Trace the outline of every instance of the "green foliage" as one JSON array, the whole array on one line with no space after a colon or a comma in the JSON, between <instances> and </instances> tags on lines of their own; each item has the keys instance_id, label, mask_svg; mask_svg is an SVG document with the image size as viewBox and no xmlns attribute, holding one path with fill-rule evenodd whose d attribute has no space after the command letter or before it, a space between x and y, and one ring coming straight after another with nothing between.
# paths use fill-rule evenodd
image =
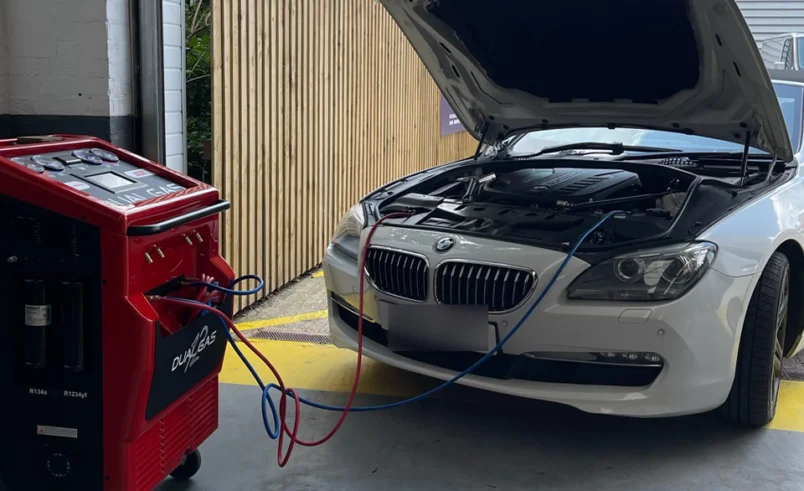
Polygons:
<instances>
[{"instance_id":1,"label":"green foliage","mask_svg":"<svg viewBox=\"0 0 804 491\"><path fill-rule=\"evenodd\" d=\"M204 143L212 137L212 102L210 26L211 18L210 0L196 0L192 2L188 0L186 4L186 83L188 171L191 176L205 182L211 182L211 162L204 160Z\"/></svg>"}]
</instances>

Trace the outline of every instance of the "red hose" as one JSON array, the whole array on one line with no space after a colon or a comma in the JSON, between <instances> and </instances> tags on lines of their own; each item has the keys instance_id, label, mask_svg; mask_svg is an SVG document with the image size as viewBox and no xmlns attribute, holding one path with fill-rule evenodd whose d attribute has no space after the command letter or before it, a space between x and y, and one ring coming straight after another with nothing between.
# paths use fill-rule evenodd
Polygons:
<instances>
[{"instance_id":1,"label":"red hose","mask_svg":"<svg viewBox=\"0 0 804 491\"><path fill-rule=\"evenodd\" d=\"M298 400L295 390L286 388L280 374L272 364L238 329L234 323L225 316L220 316L226 323L229 328L271 371L281 389L281 394L279 404L279 412L282 428L279 432L277 456L278 465L283 468L288 462L296 444L307 447L319 446L331 439L343 425L356 396L362 367L363 335L363 326L365 267L370 242L377 228L387 219L395 218L408 217L410 213L392 213L381 218L370 228L363 248L358 272L359 276L358 335L357 358L354 380L348 399L341 417L330 432L321 439L310 442L298 439L299 423L301 419L301 405ZM178 304L219 314L218 309L205 305L199 305L188 300L169 298L152 298L156 301ZM294 424L292 430L287 424L287 404L288 394L293 398L296 411ZM286 434L290 440L286 453L283 450L284 437Z\"/></svg>"}]
</instances>

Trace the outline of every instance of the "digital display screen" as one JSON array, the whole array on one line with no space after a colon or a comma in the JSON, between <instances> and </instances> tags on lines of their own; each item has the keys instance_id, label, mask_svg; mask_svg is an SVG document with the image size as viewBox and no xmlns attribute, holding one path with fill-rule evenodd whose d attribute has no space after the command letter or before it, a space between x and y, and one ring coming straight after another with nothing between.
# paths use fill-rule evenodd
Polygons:
<instances>
[{"instance_id":1,"label":"digital display screen","mask_svg":"<svg viewBox=\"0 0 804 491\"><path fill-rule=\"evenodd\" d=\"M125 178L110 172L109 173L99 174L91 176L87 176L87 178L109 189L114 189L131 185L136 183L136 182Z\"/></svg>"}]
</instances>

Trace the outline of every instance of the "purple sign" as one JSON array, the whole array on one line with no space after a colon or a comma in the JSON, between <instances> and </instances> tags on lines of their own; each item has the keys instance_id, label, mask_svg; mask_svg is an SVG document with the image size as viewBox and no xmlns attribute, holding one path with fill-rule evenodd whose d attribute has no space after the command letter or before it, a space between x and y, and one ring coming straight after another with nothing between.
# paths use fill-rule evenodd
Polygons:
<instances>
[{"instance_id":1,"label":"purple sign","mask_svg":"<svg viewBox=\"0 0 804 491\"><path fill-rule=\"evenodd\" d=\"M443 94L441 95L440 114L440 132L441 136L444 136L459 132L464 130L464 127L450 106Z\"/></svg>"}]
</instances>

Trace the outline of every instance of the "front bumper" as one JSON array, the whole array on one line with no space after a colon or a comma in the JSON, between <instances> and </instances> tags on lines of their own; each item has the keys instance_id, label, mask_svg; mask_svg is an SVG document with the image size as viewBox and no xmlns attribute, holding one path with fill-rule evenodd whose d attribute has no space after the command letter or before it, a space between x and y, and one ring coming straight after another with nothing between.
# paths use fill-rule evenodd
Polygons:
<instances>
[{"instance_id":1,"label":"front bumper","mask_svg":"<svg viewBox=\"0 0 804 491\"><path fill-rule=\"evenodd\" d=\"M565 292L567 285L589 265L573 258L562 275L534 312L504 347L505 356L511 359L528 352L585 352L628 351L657 353L664 359L663 366L640 386L595 383L595 376L583 383L555 383L551 377L520 379L515 371L487 376L470 375L459 380L461 384L496 392L566 404L587 412L641 417L672 416L704 412L718 407L726 400L732 384L742 323L756 276L733 278L711 269L694 288L679 300L660 304L568 301ZM541 280L529 300L512 313L490 316L501 338L505 336L537 298L564 257L562 253L473 237L454 236L458 241L448 257L483 258L536 270ZM349 311L357 312L359 286L356 261L331 246L324 259L324 270L330 303L329 318L332 339L338 347L356 349L357 335ZM381 333L364 339L364 352L369 357L402 369L443 380L452 379L458 371L392 352L383 344ZM371 244L399 247L402 232L406 249L428 256L432 268L445 257L433 253L431 246L442 234L425 231L384 227L377 231ZM383 320L378 308L378 301L407 305L406 301L387 296L365 282L364 316L375 324L368 329L382 329Z\"/></svg>"}]
</instances>

